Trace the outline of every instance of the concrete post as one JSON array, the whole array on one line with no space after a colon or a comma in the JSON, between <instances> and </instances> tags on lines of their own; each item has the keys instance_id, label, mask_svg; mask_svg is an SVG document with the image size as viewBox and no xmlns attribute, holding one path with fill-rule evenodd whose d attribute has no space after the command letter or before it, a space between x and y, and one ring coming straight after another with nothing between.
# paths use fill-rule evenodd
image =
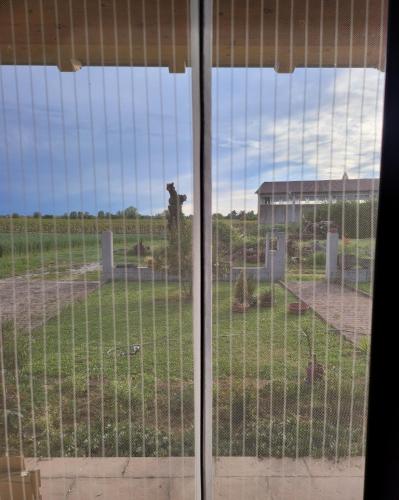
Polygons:
<instances>
[{"instance_id":1,"label":"concrete post","mask_svg":"<svg viewBox=\"0 0 399 500\"><path fill-rule=\"evenodd\" d=\"M276 233L277 243L277 248L275 252L274 257L273 281L284 279L285 274L286 252L286 236L284 232Z\"/></svg>"},{"instance_id":2,"label":"concrete post","mask_svg":"<svg viewBox=\"0 0 399 500\"><path fill-rule=\"evenodd\" d=\"M265 243L265 268L268 268L269 264L270 246L270 237L269 233L266 234Z\"/></svg>"},{"instance_id":3,"label":"concrete post","mask_svg":"<svg viewBox=\"0 0 399 500\"><path fill-rule=\"evenodd\" d=\"M337 232L327 232L326 251L326 280L335 279L337 276L337 266L338 252L339 236Z\"/></svg>"},{"instance_id":4,"label":"concrete post","mask_svg":"<svg viewBox=\"0 0 399 500\"><path fill-rule=\"evenodd\" d=\"M113 235L112 231L104 231L102 234L102 261L103 279L108 280L112 279L113 275L114 262L113 257Z\"/></svg>"}]
</instances>

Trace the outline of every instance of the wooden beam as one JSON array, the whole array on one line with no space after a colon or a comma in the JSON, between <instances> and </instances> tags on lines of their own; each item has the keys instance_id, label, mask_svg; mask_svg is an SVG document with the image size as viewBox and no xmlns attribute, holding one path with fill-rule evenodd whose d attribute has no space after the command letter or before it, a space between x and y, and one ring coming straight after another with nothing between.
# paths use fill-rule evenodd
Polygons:
<instances>
[{"instance_id":1,"label":"wooden beam","mask_svg":"<svg viewBox=\"0 0 399 500\"><path fill-rule=\"evenodd\" d=\"M71 66L70 60L78 60L82 65L143 66L146 60L148 66L166 66L171 71L181 72L190 64L188 36L190 26L186 0L163 1L145 0L145 11L143 16L143 0L115 0L115 10L113 0L86 0L87 12L81 0L59 1L55 10L54 0L42 0L43 12L40 11L40 3L35 0L24 0L0 3L0 52L2 64L43 64L44 53L47 64L57 65L63 70ZM219 0L214 7L214 18L218 17L218 45L213 47L213 60L221 67L245 67L274 67L278 71L293 71L296 67L340 66L385 68L385 57L380 58L380 41L385 44L386 33L387 3L380 0L354 0L354 14L351 21L351 2L325 1L322 17L322 0L308 0L308 22L306 23L306 0L295 0L291 11L291 0L278 0L279 10L276 17L276 2L271 0L250 0L247 7L247 0L235 0L233 14L231 0ZM26 18L29 24L29 39L26 28ZM248 38L245 20L248 14ZM305 47L305 31L307 35L307 47ZM263 20L263 37L260 32Z\"/></svg>"}]
</instances>

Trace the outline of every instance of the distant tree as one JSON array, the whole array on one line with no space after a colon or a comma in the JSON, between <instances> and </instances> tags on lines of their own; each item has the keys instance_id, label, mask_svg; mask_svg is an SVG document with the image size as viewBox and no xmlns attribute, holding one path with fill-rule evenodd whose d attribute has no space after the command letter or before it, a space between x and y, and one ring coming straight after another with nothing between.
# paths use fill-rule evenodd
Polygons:
<instances>
[{"instance_id":1,"label":"distant tree","mask_svg":"<svg viewBox=\"0 0 399 500\"><path fill-rule=\"evenodd\" d=\"M18 218L21 216L17 213L12 213L11 216L13 218Z\"/></svg>"},{"instance_id":2,"label":"distant tree","mask_svg":"<svg viewBox=\"0 0 399 500\"><path fill-rule=\"evenodd\" d=\"M303 209L303 224L330 221L337 227L341 238L343 236L350 238L371 238L375 237L376 221L378 201L378 199L359 202L354 200L339 201L332 204L325 203L317 205L317 207L307 207Z\"/></svg>"},{"instance_id":3,"label":"distant tree","mask_svg":"<svg viewBox=\"0 0 399 500\"><path fill-rule=\"evenodd\" d=\"M98 210L97 217L101 219L105 218L105 212L102 210L100 210L99 212Z\"/></svg>"},{"instance_id":4,"label":"distant tree","mask_svg":"<svg viewBox=\"0 0 399 500\"><path fill-rule=\"evenodd\" d=\"M246 219L249 220L257 220L257 214L252 210L250 211L248 211L246 215Z\"/></svg>"},{"instance_id":5,"label":"distant tree","mask_svg":"<svg viewBox=\"0 0 399 500\"><path fill-rule=\"evenodd\" d=\"M252 211L245 212L244 209L237 214L237 218L241 220L246 220L248 221L253 220L257 220L257 216L252 209Z\"/></svg>"},{"instance_id":6,"label":"distant tree","mask_svg":"<svg viewBox=\"0 0 399 500\"><path fill-rule=\"evenodd\" d=\"M232 210L226 217L226 218L237 219L238 217L237 211L236 210Z\"/></svg>"},{"instance_id":7,"label":"distant tree","mask_svg":"<svg viewBox=\"0 0 399 500\"><path fill-rule=\"evenodd\" d=\"M45 214L41 217L44 219L52 219L55 217L51 214Z\"/></svg>"},{"instance_id":8,"label":"distant tree","mask_svg":"<svg viewBox=\"0 0 399 500\"><path fill-rule=\"evenodd\" d=\"M33 218L39 218L41 217L41 213L39 211L35 211L33 214Z\"/></svg>"},{"instance_id":9,"label":"distant tree","mask_svg":"<svg viewBox=\"0 0 399 500\"><path fill-rule=\"evenodd\" d=\"M168 210L166 209L161 212L155 214L154 217L155 218L167 218L168 214ZM142 215L141 217L145 218L143 217L146 217Z\"/></svg>"},{"instance_id":10,"label":"distant tree","mask_svg":"<svg viewBox=\"0 0 399 500\"><path fill-rule=\"evenodd\" d=\"M139 215L138 212L137 208L136 208L132 206L128 206L124 211L124 216L127 218L135 218Z\"/></svg>"},{"instance_id":11,"label":"distant tree","mask_svg":"<svg viewBox=\"0 0 399 500\"><path fill-rule=\"evenodd\" d=\"M78 213L75 211L71 211L69 214L69 218L72 219L77 219L78 217Z\"/></svg>"}]
</instances>

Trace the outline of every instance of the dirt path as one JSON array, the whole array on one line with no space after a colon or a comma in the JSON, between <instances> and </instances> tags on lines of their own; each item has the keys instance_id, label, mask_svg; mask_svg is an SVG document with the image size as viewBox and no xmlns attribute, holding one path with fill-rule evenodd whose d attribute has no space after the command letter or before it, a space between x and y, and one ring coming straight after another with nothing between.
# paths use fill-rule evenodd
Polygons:
<instances>
[{"instance_id":1,"label":"dirt path","mask_svg":"<svg viewBox=\"0 0 399 500\"><path fill-rule=\"evenodd\" d=\"M58 314L59 310L70 304L72 302L84 298L99 286L99 282L87 281L50 281L39 279L34 279L25 276L0 280L0 319L3 321L16 321L17 327L29 331L39 326Z\"/></svg>"},{"instance_id":2,"label":"dirt path","mask_svg":"<svg viewBox=\"0 0 399 500\"><path fill-rule=\"evenodd\" d=\"M301 283L297 282L289 282L284 285L301 300L305 302L321 317L330 325L335 329L341 332L346 338L355 343L363 336L369 336L371 332L371 323L372 299L353 290L338 285L333 283L328 284L323 281L306 281Z\"/></svg>"},{"instance_id":3,"label":"dirt path","mask_svg":"<svg viewBox=\"0 0 399 500\"><path fill-rule=\"evenodd\" d=\"M65 269L59 272L58 278L62 281L74 280L87 272L100 271L102 266L97 262L90 262L83 265L79 265L78 267L73 267L69 269ZM24 278L37 279L46 279L46 277L50 276L55 274L55 269L48 269L40 269L33 272L28 273L23 276Z\"/></svg>"}]
</instances>

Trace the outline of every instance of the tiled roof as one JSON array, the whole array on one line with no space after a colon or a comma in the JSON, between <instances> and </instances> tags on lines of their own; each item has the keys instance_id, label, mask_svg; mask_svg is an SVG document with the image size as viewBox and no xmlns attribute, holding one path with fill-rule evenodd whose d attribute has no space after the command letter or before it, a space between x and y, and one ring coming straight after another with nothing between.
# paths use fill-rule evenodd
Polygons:
<instances>
[{"instance_id":1,"label":"tiled roof","mask_svg":"<svg viewBox=\"0 0 399 500\"><path fill-rule=\"evenodd\" d=\"M271 194L304 193L339 192L362 192L366 191L374 192L378 192L379 186L379 178L372 179L368 179L324 180L285 181L269 182L263 182L256 192L258 194Z\"/></svg>"}]
</instances>

